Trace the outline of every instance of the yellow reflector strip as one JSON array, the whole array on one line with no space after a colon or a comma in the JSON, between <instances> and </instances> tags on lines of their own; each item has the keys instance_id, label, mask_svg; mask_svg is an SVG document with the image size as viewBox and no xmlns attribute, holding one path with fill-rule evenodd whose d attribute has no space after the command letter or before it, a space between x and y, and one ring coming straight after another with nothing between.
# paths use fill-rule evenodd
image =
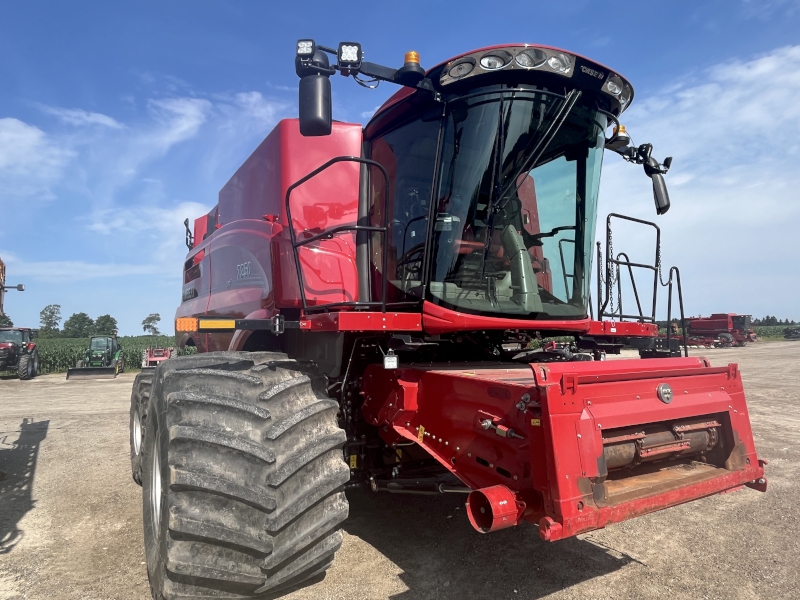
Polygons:
<instances>
[{"instance_id":1,"label":"yellow reflector strip","mask_svg":"<svg viewBox=\"0 0 800 600\"><path fill-rule=\"evenodd\" d=\"M181 317L176 319L176 331L183 332L192 332L197 331L198 327L198 319L194 318Z\"/></svg>"},{"instance_id":2,"label":"yellow reflector strip","mask_svg":"<svg viewBox=\"0 0 800 600\"><path fill-rule=\"evenodd\" d=\"M199 328L206 330L210 329L219 330L235 330L236 326L236 321L233 319L199 319Z\"/></svg>"}]
</instances>

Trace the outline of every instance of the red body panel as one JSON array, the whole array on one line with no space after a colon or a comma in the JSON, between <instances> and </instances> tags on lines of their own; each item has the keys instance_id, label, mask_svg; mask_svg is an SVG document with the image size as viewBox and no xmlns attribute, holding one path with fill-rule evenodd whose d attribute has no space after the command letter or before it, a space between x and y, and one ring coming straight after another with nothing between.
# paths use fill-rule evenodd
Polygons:
<instances>
[{"instance_id":1,"label":"red body panel","mask_svg":"<svg viewBox=\"0 0 800 600\"><path fill-rule=\"evenodd\" d=\"M546 331L569 331L586 334L589 330L591 321L587 318L575 320L552 320L540 321L479 316L454 311L426 301L423 305L423 327L426 332L436 334L487 329L526 329Z\"/></svg>"},{"instance_id":2,"label":"red body panel","mask_svg":"<svg viewBox=\"0 0 800 600\"><path fill-rule=\"evenodd\" d=\"M666 359L557 363L502 368L477 365L406 367L391 372L374 365L366 371L364 414L369 423L382 428L382 436L389 445L414 440L473 490L504 484L526 505L524 518L540 524L542 538L554 540L762 479L764 471L757 458L741 381L736 365L714 369L702 358ZM723 422L726 448L730 456L724 466L698 465L684 471L666 468L653 475L605 480L599 460L603 452L603 431L709 415ZM674 389L674 400L666 405L655 394L658 384L667 382ZM502 431L512 429L524 440L480 426L488 418ZM598 484L605 486L605 500L597 492ZM527 408L521 411L517 404L528 399Z\"/></svg>"},{"instance_id":3,"label":"red body panel","mask_svg":"<svg viewBox=\"0 0 800 600\"><path fill-rule=\"evenodd\" d=\"M334 156L361 156L362 129L359 124L334 123L332 136L320 138L301 137L297 119L282 120L220 191L218 207L195 221L195 243L184 266L183 302L175 316L222 316L240 318L269 318L281 308L300 307L300 295L287 227L285 201L287 188ZM291 195L293 225L298 239L339 225L356 223L358 210L359 166L354 163L340 163L300 186ZM358 300L354 234L346 233L300 248L300 259L308 304ZM227 333L183 335L182 346L191 338L201 351L229 349L234 339L244 341L242 337Z\"/></svg>"},{"instance_id":4,"label":"red body panel","mask_svg":"<svg viewBox=\"0 0 800 600\"><path fill-rule=\"evenodd\" d=\"M588 335L594 336L615 337L654 337L658 336L658 325L649 323L630 322L622 321L590 321Z\"/></svg>"}]
</instances>

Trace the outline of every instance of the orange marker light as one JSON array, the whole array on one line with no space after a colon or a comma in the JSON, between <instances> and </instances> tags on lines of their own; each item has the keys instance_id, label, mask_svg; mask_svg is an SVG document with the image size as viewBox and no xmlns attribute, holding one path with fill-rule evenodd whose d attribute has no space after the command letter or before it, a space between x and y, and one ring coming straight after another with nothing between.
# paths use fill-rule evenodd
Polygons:
<instances>
[{"instance_id":1,"label":"orange marker light","mask_svg":"<svg viewBox=\"0 0 800 600\"><path fill-rule=\"evenodd\" d=\"M404 63L413 63L420 64L420 59L419 54L415 51L410 51L406 53L405 52Z\"/></svg>"},{"instance_id":2,"label":"orange marker light","mask_svg":"<svg viewBox=\"0 0 800 600\"><path fill-rule=\"evenodd\" d=\"M192 332L197 331L198 327L198 318L182 317L176 319L176 331L181 332Z\"/></svg>"}]
</instances>

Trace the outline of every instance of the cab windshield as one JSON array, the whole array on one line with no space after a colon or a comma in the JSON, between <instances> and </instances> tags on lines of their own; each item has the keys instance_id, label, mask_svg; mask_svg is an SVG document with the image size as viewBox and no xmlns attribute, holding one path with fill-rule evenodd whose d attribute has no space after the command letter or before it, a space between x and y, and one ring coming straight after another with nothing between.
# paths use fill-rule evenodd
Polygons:
<instances>
[{"instance_id":1,"label":"cab windshield","mask_svg":"<svg viewBox=\"0 0 800 600\"><path fill-rule=\"evenodd\" d=\"M604 116L588 108L575 105L549 144L543 139L564 99L553 94L528 92L490 93L452 103L446 115L433 239L429 299L444 306L478 314L542 318L581 318L587 314L590 265L606 120Z\"/></svg>"},{"instance_id":2,"label":"cab windshield","mask_svg":"<svg viewBox=\"0 0 800 600\"><path fill-rule=\"evenodd\" d=\"M372 178L372 225L382 223L384 206L388 207L390 230L385 246L379 233L371 237L372 298L380 298L382 252L387 251L389 304L425 300L462 312L525 319L573 319L586 317L597 199L607 118L587 105L574 104L559 128L553 128L568 103L564 96L535 88L523 89L496 86L447 103L443 113L441 105L371 140L371 157L387 169L390 180L389 199L384 205L382 179Z\"/></svg>"},{"instance_id":3,"label":"cab windshield","mask_svg":"<svg viewBox=\"0 0 800 600\"><path fill-rule=\"evenodd\" d=\"M91 340L90 349L93 350L106 350L109 346L109 340L106 338L94 338Z\"/></svg>"},{"instance_id":4,"label":"cab windshield","mask_svg":"<svg viewBox=\"0 0 800 600\"><path fill-rule=\"evenodd\" d=\"M3 331L0 331L0 343L9 343L22 344L22 332L15 330L7 330Z\"/></svg>"}]
</instances>

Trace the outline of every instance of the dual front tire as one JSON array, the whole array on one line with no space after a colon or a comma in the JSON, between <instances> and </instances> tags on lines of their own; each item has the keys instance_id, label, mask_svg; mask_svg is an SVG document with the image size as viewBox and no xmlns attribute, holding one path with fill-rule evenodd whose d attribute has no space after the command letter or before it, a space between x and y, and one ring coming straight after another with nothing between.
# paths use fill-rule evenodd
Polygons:
<instances>
[{"instance_id":1,"label":"dual front tire","mask_svg":"<svg viewBox=\"0 0 800 600\"><path fill-rule=\"evenodd\" d=\"M346 436L337 423L338 403L325 395L324 381L310 365L298 363L279 353L242 353L224 352L181 357L163 363L153 371L138 462L143 490L143 517L147 567L153 597L157 600L202 597L241 598L279 594L321 578L342 542L340 525L349 512L343 489L350 473L341 453Z\"/></svg>"}]
</instances>

